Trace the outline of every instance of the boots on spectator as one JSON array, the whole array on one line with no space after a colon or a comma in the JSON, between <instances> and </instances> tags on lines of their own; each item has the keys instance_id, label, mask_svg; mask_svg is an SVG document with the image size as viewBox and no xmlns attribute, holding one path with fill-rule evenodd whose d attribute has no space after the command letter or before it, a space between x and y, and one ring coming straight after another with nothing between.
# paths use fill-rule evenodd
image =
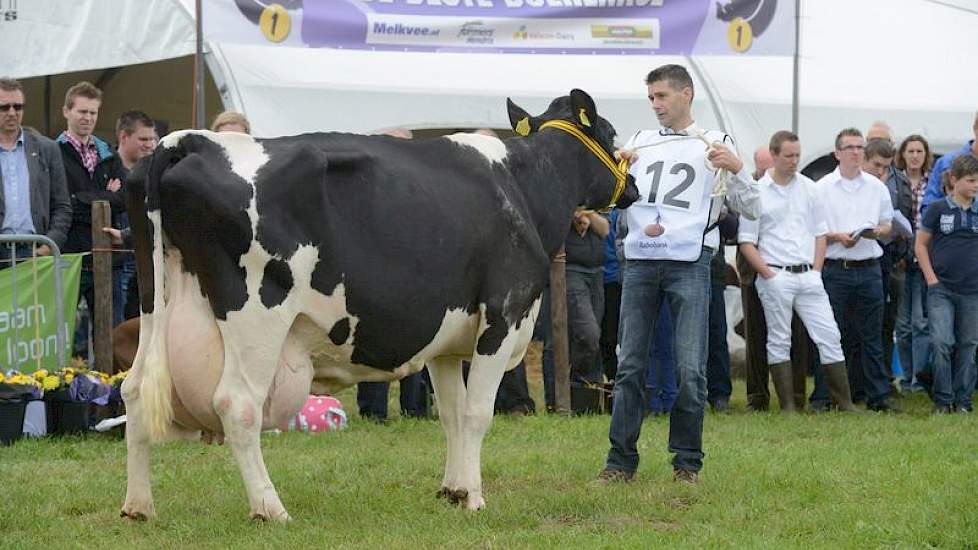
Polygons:
<instances>
[{"instance_id":1,"label":"boots on spectator","mask_svg":"<svg viewBox=\"0 0 978 550\"><path fill-rule=\"evenodd\" d=\"M782 413L792 413L797 411L794 394L792 364L787 361L770 365L769 369L780 404Z\"/></svg>"},{"instance_id":2,"label":"boots on spectator","mask_svg":"<svg viewBox=\"0 0 978 550\"><path fill-rule=\"evenodd\" d=\"M839 411L850 412L858 412L859 410L852 403L847 370L844 361L823 365L823 372L826 379L831 400Z\"/></svg>"}]
</instances>

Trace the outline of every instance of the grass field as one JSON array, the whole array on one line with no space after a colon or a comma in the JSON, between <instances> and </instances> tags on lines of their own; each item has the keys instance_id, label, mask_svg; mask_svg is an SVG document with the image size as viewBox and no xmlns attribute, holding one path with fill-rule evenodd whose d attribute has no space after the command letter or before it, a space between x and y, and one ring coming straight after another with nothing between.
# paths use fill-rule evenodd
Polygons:
<instances>
[{"instance_id":1,"label":"grass field","mask_svg":"<svg viewBox=\"0 0 978 550\"><path fill-rule=\"evenodd\" d=\"M978 416L930 416L926 397L919 395L900 400L907 412L893 415L782 415L743 411L743 384L735 386L733 415L706 415L706 464L697 486L673 482L666 449L667 420L648 418L639 443L643 458L636 483L607 487L593 483L607 452L608 416L567 418L549 415L497 418L484 443L483 468L487 509L476 514L457 509L434 497L443 469L444 437L437 421L393 419L387 426L353 420L347 431L320 435L266 434L263 438L264 455L273 480L294 521L286 526L249 521L247 500L229 448L179 442L153 449L153 472L157 519L137 524L118 518L126 486L124 441L108 435L24 441L0 450L0 548L651 548L978 548ZM354 403L352 392L342 393L344 403Z\"/></svg>"}]
</instances>

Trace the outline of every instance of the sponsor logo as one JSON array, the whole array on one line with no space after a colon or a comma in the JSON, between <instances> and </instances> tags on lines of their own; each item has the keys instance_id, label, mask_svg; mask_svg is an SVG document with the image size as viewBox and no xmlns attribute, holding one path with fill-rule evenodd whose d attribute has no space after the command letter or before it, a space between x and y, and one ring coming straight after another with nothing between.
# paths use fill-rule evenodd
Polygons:
<instances>
[{"instance_id":1,"label":"sponsor logo","mask_svg":"<svg viewBox=\"0 0 978 550\"><path fill-rule=\"evenodd\" d=\"M439 36L441 29L414 25L404 25L400 23L390 24L383 22L373 22L372 33L376 35L414 36Z\"/></svg>"},{"instance_id":2,"label":"sponsor logo","mask_svg":"<svg viewBox=\"0 0 978 550\"><path fill-rule=\"evenodd\" d=\"M513 35L513 39L517 41L524 40L539 40L562 41L575 41L574 34L566 32L556 31L534 31L528 30L526 25L521 25L518 30L514 31Z\"/></svg>"},{"instance_id":3,"label":"sponsor logo","mask_svg":"<svg viewBox=\"0 0 978 550\"><path fill-rule=\"evenodd\" d=\"M649 26L623 25L591 25L591 34L593 38L618 39L653 39L653 29Z\"/></svg>"},{"instance_id":4,"label":"sponsor logo","mask_svg":"<svg viewBox=\"0 0 978 550\"><path fill-rule=\"evenodd\" d=\"M941 215L939 220L941 232L945 234L950 234L953 229L955 216L952 212L951 214L945 214Z\"/></svg>"},{"instance_id":5,"label":"sponsor logo","mask_svg":"<svg viewBox=\"0 0 978 550\"><path fill-rule=\"evenodd\" d=\"M640 241L637 246L641 249L649 249L668 248L668 243L661 241Z\"/></svg>"},{"instance_id":6,"label":"sponsor logo","mask_svg":"<svg viewBox=\"0 0 978 550\"><path fill-rule=\"evenodd\" d=\"M457 37L470 44L494 44L494 38L495 28L485 25L483 21L479 20L465 22L460 28Z\"/></svg>"}]
</instances>

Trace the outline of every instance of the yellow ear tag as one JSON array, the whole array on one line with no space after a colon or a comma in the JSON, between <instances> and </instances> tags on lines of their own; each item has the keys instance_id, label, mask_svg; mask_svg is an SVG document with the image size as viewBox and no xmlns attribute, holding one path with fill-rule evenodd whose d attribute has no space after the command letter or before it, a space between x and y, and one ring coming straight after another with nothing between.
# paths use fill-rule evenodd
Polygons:
<instances>
[{"instance_id":1,"label":"yellow ear tag","mask_svg":"<svg viewBox=\"0 0 978 550\"><path fill-rule=\"evenodd\" d=\"M523 119L519 120L515 128L516 133L524 137L529 135L530 131L530 126L529 122L528 117L524 117Z\"/></svg>"},{"instance_id":2,"label":"yellow ear tag","mask_svg":"<svg viewBox=\"0 0 978 550\"><path fill-rule=\"evenodd\" d=\"M579 117L581 124L587 127L591 127L591 124L588 117L587 116L584 108L581 108L579 113Z\"/></svg>"}]
</instances>

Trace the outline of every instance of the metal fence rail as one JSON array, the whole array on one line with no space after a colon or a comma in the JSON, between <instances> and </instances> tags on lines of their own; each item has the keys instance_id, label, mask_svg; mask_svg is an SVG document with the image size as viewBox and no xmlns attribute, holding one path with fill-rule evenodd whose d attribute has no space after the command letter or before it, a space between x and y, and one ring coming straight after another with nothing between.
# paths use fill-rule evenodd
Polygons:
<instances>
[{"instance_id":1,"label":"metal fence rail","mask_svg":"<svg viewBox=\"0 0 978 550\"><path fill-rule=\"evenodd\" d=\"M28 259L18 259L16 253L16 244L23 244L46 245L50 249L53 260L53 266L55 293L56 342L58 363L62 366L66 364L66 347L67 337L64 319L63 270L66 266L62 263L60 249L56 243L47 236L30 234L9 234L0 236L0 247L5 246L9 247L10 259L11 264L9 268L12 274L12 299L14 308L18 307L16 271L18 264L27 263ZM10 365L19 370L21 364L16 350L20 343L20 328L15 324L14 329L14 365ZM32 289L36 294L38 290L36 287Z\"/></svg>"}]
</instances>

